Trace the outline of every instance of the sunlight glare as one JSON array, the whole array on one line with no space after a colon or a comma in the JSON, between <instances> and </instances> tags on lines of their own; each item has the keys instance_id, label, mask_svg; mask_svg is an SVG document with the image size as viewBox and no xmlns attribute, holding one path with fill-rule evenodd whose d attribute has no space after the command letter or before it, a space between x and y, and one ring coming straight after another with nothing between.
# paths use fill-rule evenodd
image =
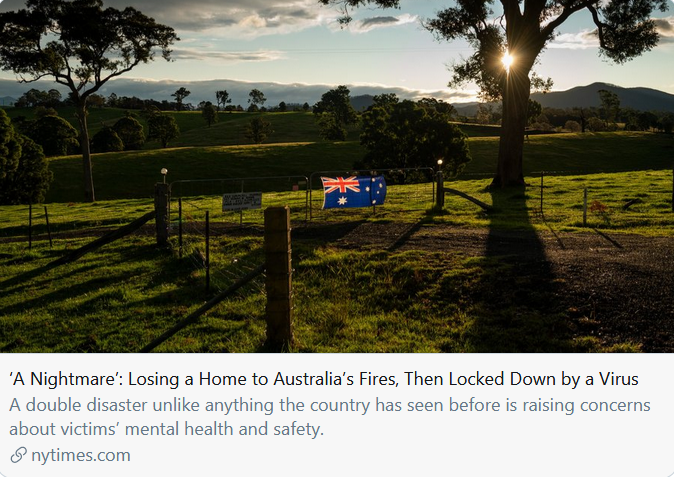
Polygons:
<instances>
[{"instance_id":1,"label":"sunlight glare","mask_svg":"<svg viewBox=\"0 0 674 477\"><path fill-rule=\"evenodd\" d=\"M501 60L507 73L509 73L510 68L511 66L514 62L514 57L506 50Z\"/></svg>"}]
</instances>

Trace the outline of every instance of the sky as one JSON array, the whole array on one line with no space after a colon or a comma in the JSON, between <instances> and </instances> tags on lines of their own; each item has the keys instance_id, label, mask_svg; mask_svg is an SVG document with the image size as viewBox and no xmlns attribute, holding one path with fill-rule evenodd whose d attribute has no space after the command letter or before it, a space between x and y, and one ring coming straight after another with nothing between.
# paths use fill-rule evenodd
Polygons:
<instances>
[{"instance_id":1,"label":"sky","mask_svg":"<svg viewBox=\"0 0 674 477\"><path fill-rule=\"evenodd\" d=\"M181 40L174 45L171 63L160 58L149 64L139 66L119 80L110 83L102 94L134 95L170 100L170 94L183 85L193 93L186 101L214 100L214 90L227 88L236 104L246 104L248 90L257 87L264 92L270 106L282 101L314 103L328 89L342 84L350 87L352 95L369 93L394 92L403 97L433 96L453 102L467 102L475 99L476 89L473 84L456 91L447 87L450 76L447 66L471 54L471 50L464 41L439 42L422 27L422 20L433 17L436 12L453 4L450 0L402 0L400 9L361 8L353 11L354 22L344 29L337 22L340 13L334 8L322 6L315 0L104 0L104 5L119 8L131 6L175 29ZM593 25L587 11L576 13L564 24L557 37L541 55L536 70L539 75L554 80L553 90L561 91L595 82L605 82L625 87L648 87L674 94L674 0L671 0L669 12L656 14L661 41L655 49L624 65L614 65L598 56L597 41L591 34ZM0 71L0 96L20 94L35 85L17 85L13 73ZM0 0L0 12L23 8L25 0ZM42 83L37 88L46 89L54 85Z\"/></svg>"}]
</instances>

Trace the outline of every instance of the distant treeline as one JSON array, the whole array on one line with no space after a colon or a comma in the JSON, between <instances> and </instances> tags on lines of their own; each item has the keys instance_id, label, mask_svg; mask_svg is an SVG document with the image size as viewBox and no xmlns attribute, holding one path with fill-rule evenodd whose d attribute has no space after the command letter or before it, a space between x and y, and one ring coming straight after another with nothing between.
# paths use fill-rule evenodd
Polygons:
<instances>
[{"instance_id":1,"label":"distant treeline","mask_svg":"<svg viewBox=\"0 0 674 477\"><path fill-rule=\"evenodd\" d=\"M133 110L146 110L153 107L163 111L200 111L210 102L203 101L196 105L189 103L165 100L159 101L152 99L144 99L134 96L119 96L112 92L108 97L96 94L89 95L87 103L90 108L99 108L106 107ZM34 89L30 89L15 102L14 106L18 108L42 107L55 108L74 105L69 96L64 97L56 88L45 91ZM257 111L283 112L290 111L309 111L311 108L308 103L286 103L282 101L277 106L255 109ZM250 110L251 106L246 107L228 104L222 107L222 111L245 111Z\"/></svg>"}]
</instances>

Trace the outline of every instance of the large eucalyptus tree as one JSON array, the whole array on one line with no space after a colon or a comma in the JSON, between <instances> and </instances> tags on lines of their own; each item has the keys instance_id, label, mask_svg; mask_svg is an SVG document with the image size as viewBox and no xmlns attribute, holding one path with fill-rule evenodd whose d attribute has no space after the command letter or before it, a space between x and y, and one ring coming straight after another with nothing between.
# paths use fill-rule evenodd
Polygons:
<instances>
[{"instance_id":1,"label":"large eucalyptus tree","mask_svg":"<svg viewBox=\"0 0 674 477\"><path fill-rule=\"evenodd\" d=\"M502 187L524 184L522 158L529 97L533 83L542 83L541 79L533 75L532 69L540 54L554 37L558 29L573 15L585 13L592 19L596 28L600 54L615 63L623 63L650 50L657 44L659 37L651 15L656 10L667 11L669 0L497 0L456 0L452 6L438 12L436 17L424 22L424 26L439 39L450 41L461 38L467 40L474 49L472 56L453 66L452 86L472 81L478 84L486 98L503 100L503 115L497 169L492 185ZM350 9L370 4L384 8L400 8L400 0L317 0L324 5L335 5L343 11L342 23L350 22ZM502 12L495 20L492 6L499 2Z\"/></svg>"},{"instance_id":2,"label":"large eucalyptus tree","mask_svg":"<svg viewBox=\"0 0 674 477\"><path fill-rule=\"evenodd\" d=\"M87 120L87 99L99 90L109 80L129 72L138 65L154 60L155 50L159 49L163 58L169 61L171 52L169 48L178 38L172 28L158 23L153 19L130 7L124 9L104 8L102 0L27 0L25 9L0 13L0 68L14 71L21 82L32 82L44 78L53 78L55 82L68 88L70 96L76 107L83 158L85 200L94 201L95 197Z\"/></svg>"}]
</instances>

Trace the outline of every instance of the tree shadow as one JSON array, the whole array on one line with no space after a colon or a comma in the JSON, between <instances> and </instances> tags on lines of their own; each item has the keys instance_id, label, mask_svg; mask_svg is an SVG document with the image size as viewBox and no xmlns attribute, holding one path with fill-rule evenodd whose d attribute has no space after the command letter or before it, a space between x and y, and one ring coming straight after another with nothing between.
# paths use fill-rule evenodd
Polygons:
<instances>
[{"instance_id":1,"label":"tree shadow","mask_svg":"<svg viewBox=\"0 0 674 477\"><path fill-rule=\"evenodd\" d=\"M563 308L558 298L553 266L546 254L545 245L532 225L526 203L526 188L490 190L494 211L489 215L490 227L480 268L481 276L473 288L473 306L470 315L470 324L464 333L465 345L468 350L476 352L566 352L573 351L572 338Z\"/></svg>"}]
</instances>

